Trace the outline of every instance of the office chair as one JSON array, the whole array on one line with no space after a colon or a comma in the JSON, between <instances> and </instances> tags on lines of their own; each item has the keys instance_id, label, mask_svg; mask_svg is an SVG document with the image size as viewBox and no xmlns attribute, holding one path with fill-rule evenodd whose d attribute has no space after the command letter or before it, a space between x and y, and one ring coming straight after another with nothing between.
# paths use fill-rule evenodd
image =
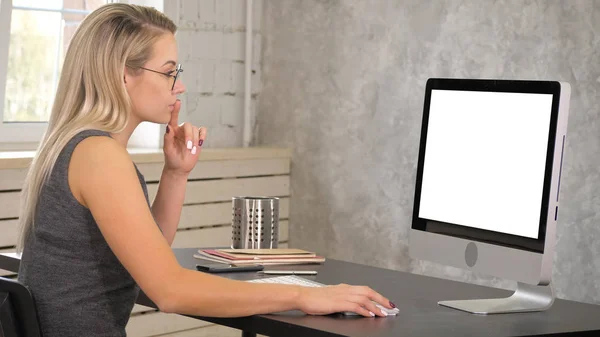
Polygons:
<instances>
[{"instance_id":1,"label":"office chair","mask_svg":"<svg viewBox=\"0 0 600 337\"><path fill-rule=\"evenodd\" d=\"M0 337L42 337L39 324L36 307L31 293L26 287L15 280L0 277Z\"/></svg>"}]
</instances>

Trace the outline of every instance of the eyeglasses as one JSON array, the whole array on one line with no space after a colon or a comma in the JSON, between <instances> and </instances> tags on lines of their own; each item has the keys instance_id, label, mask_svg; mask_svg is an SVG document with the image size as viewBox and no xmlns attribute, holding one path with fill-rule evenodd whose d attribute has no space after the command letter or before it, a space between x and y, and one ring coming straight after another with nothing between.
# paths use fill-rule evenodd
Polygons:
<instances>
[{"instance_id":1,"label":"eyeglasses","mask_svg":"<svg viewBox=\"0 0 600 337\"><path fill-rule=\"evenodd\" d=\"M172 77L173 78L173 82L172 86L171 91L174 90L174 87L180 73L184 71L183 70L181 66L181 64L178 64L176 69L167 73L162 72L146 68L142 67L139 68L145 70L152 72L164 75L168 77ZM175 72L174 76L173 73L173 72Z\"/></svg>"}]
</instances>

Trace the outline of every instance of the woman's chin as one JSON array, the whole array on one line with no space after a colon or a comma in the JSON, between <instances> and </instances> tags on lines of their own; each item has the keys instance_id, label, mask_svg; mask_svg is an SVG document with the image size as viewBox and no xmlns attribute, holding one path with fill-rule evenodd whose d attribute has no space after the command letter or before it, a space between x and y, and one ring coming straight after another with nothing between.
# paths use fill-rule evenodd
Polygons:
<instances>
[{"instance_id":1,"label":"woman's chin","mask_svg":"<svg viewBox=\"0 0 600 337\"><path fill-rule=\"evenodd\" d=\"M168 116L158 116L144 120L146 122L158 124L168 124L170 121L170 115L166 115Z\"/></svg>"},{"instance_id":2,"label":"woman's chin","mask_svg":"<svg viewBox=\"0 0 600 337\"><path fill-rule=\"evenodd\" d=\"M157 120L155 123L160 124L167 124L170 122L171 118L171 111L167 111L165 114L161 114L159 119L158 117Z\"/></svg>"},{"instance_id":3,"label":"woman's chin","mask_svg":"<svg viewBox=\"0 0 600 337\"><path fill-rule=\"evenodd\" d=\"M167 110L162 113L158 113L146 116L150 118L145 120L148 122L159 124L167 124L170 122L171 118L172 111L171 110Z\"/></svg>"}]
</instances>

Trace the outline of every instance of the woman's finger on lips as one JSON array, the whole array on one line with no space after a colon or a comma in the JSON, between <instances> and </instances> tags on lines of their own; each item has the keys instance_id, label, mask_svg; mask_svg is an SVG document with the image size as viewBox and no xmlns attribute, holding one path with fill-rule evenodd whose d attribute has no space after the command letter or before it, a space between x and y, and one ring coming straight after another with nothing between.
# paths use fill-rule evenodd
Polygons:
<instances>
[{"instance_id":1,"label":"woman's finger on lips","mask_svg":"<svg viewBox=\"0 0 600 337\"><path fill-rule=\"evenodd\" d=\"M207 132L207 128L203 127L200 127L199 130L199 140L198 145L201 146L206 138Z\"/></svg>"},{"instance_id":2,"label":"woman's finger on lips","mask_svg":"<svg viewBox=\"0 0 600 337\"><path fill-rule=\"evenodd\" d=\"M198 150L197 147L198 147L199 135L198 128L194 126L192 126L192 143L193 145L191 153L194 154L196 154Z\"/></svg>"},{"instance_id":3,"label":"woman's finger on lips","mask_svg":"<svg viewBox=\"0 0 600 337\"><path fill-rule=\"evenodd\" d=\"M192 125L189 123L184 123L182 126L184 133L184 140L186 148L191 151L193 149L193 145L194 145L192 141L193 139L193 132Z\"/></svg>"}]
</instances>

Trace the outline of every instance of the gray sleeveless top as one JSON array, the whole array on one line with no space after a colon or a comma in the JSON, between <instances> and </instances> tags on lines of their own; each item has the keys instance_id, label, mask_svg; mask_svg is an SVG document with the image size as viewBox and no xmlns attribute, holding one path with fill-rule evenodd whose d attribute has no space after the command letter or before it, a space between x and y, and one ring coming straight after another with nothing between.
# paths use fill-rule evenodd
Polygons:
<instances>
[{"instance_id":1,"label":"gray sleeveless top","mask_svg":"<svg viewBox=\"0 0 600 337\"><path fill-rule=\"evenodd\" d=\"M41 327L44 337L93 336L126 336L125 328L139 289L130 275L114 255L100 231L89 209L81 205L72 194L68 184L68 166L75 147L84 139L91 136L104 136L111 137L108 133L96 130L85 130L70 140L60 154L48 182L41 188L35 219L35 227L25 244L18 277L21 282L30 288L35 300ZM148 195L144 177L135 167L147 201Z\"/></svg>"}]
</instances>

